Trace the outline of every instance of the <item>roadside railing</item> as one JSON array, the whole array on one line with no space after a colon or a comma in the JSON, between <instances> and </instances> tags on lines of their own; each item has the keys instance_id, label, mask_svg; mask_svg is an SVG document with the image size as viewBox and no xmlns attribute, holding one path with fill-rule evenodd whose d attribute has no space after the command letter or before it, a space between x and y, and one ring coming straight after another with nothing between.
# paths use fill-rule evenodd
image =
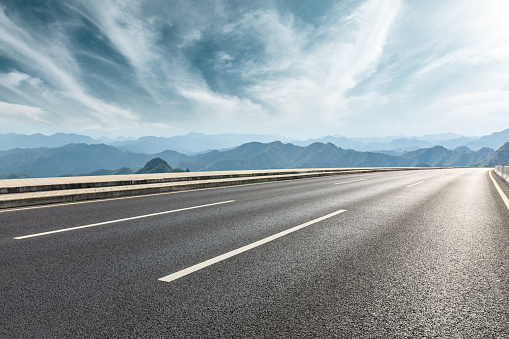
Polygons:
<instances>
[{"instance_id":1,"label":"roadside railing","mask_svg":"<svg viewBox=\"0 0 509 339\"><path fill-rule=\"evenodd\" d=\"M495 166L495 172L508 186L509 184L509 166L508 166L499 165Z\"/></svg>"}]
</instances>

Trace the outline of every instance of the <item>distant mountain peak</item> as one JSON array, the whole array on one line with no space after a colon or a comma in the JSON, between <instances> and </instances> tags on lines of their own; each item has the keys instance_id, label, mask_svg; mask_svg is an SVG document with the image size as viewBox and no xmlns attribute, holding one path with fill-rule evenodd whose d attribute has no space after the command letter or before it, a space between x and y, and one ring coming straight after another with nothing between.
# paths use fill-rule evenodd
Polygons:
<instances>
[{"instance_id":1,"label":"distant mountain peak","mask_svg":"<svg viewBox=\"0 0 509 339\"><path fill-rule=\"evenodd\" d=\"M150 160L145 164L146 165L136 172L137 174L156 173L165 173L172 172L172 168L167 162L162 159L158 157Z\"/></svg>"}]
</instances>

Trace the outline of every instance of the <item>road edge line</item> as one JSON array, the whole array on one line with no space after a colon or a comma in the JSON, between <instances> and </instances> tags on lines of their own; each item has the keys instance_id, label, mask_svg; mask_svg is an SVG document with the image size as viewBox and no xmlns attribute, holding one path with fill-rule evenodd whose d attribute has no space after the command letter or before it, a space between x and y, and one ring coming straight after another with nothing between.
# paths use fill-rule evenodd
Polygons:
<instances>
[{"instance_id":1,"label":"road edge line","mask_svg":"<svg viewBox=\"0 0 509 339\"><path fill-rule=\"evenodd\" d=\"M506 206L509 211L509 200L496 181L493 176L493 170L489 171L490 177L495 187L500 195Z\"/></svg>"}]
</instances>

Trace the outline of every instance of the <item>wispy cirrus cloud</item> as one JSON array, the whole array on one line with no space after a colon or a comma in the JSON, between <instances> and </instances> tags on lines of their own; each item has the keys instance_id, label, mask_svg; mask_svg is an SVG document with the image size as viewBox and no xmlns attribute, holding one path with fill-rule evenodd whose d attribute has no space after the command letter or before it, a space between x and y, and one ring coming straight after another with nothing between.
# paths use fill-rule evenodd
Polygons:
<instances>
[{"instance_id":1,"label":"wispy cirrus cloud","mask_svg":"<svg viewBox=\"0 0 509 339\"><path fill-rule=\"evenodd\" d=\"M251 2L214 1L208 2L147 0L103 1L72 0L25 3L6 0L0 11L0 101L7 103L2 119L14 119L15 112L28 111L52 128L73 131L89 129L106 130L110 133L134 135L150 134L169 135L194 131L210 133L235 132L275 133L304 138L329 134L345 134L350 136L399 134L403 133L422 134L445 132L484 134L509 121L504 95L509 87L505 69L509 69L509 28L504 15L509 7L504 0L419 2L399 0L298 1L271 0ZM30 126L29 114L20 114ZM460 124L461 114L470 117Z\"/></svg>"},{"instance_id":2,"label":"wispy cirrus cloud","mask_svg":"<svg viewBox=\"0 0 509 339\"><path fill-rule=\"evenodd\" d=\"M29 86L34 88L38 88L42 86L42 82L39 78L31 77L30 75L20 72L15 71L13 72L0 74L0 84L4 86L12 89L17 88L25 84Z\"/></svg>"},{"instance_id":3,"label":"wispy cirrus cloud","mask_svg":"<svg viewBox=\"0 0 509 339\"><path fill-rule=\"evenodd\" d=\"M269 39L267 46L283 45L280 53L276 48L272 49L272 62L264 63L258 68L254 67L248 70L250 76L258 72L267 76L261 78L258 82L247 89L252 95L281 115L282 123L290 122L308 129L316 122L315 131L320 129L332 134L351 113L348 107L347 91L375 72L390 30L391 25L399 11L400 3L392 1L368 1L348 15L343 21L339 15L335 21L328 20L326 27L319 27L320 37L316 36L314 28L305 27L300 31L293 27L293 20L283 21L276 17L271 18L277 23L270 25L258 22L252 24L261 24L265 27L271 27L274 36L283 36L283 43L275 43ZM315 121L309 120L310 115L314 115ZM273 27L279 27L281 34ZM328 130L327 125L333 128Z\"/></svg>"},{"instance_id":4,"label":"wispy cirrus cloud","mask_svg":"<svg viewBox=\"0 0 509 339\"><path fill-rule=\"evenodd\" d=\"M119 120L137 121L137 117L127 109L116 107L89 95L79 80L81 71L69 48L65 43L67 39L62 31L49 29L41 32L28 31L6 15L6 9L2 8L0 12L0 50L2 54L16 61L19 66L44 79L44 87L43 81L38 78L16 70L2 75L0 79L0 84L23 97L27 101L36 101L48 106L43 109L53 114L48 114L48 121L54 123L71 124L74 120L74 114L80 115L80 120L105 127ZM7 116L13 116L23 111L16 105L3 105ZM36 88L31 91L26 91L22 94L20 90L15 88L24 82ZM22 116L38 116L34 114L41 111L30 109L25 111L33 115L20 114ZM77 110L71 113L66 110L71 107ZM43 94L43 98L36 93ZM26 95L31 94L31 99ZM10 108L11 112L7 112Z\"/></svg>"},{"instance_id":5,"label":"wispy cirrus cloud","mask_svg":"<svg viewBox=\"0 0 509 339\"><path fill-rule=\"evenodd\" d=\"M506 42L509 37L509 26L504 18L509 6L506 2L497 0L482 2L449 0L451 1L419 3L403 1L400 14L394 23L390 39L385 47L377 71L366 81L360 83L350 94L356 98L370 94L383 99L383 105L378 99L359 106L355 100L350 103L357 117L381 127L386 134L400 134L402 129L417 136L423 130L442 132L453 132L474 135L488 134L504 127L503 120L509 127L509 117L498 99L496 105L488 105L484 100L486 93L503 93L509 84L504 70L509 66L509 53ZM360 129L360 123L351 119L352 128ZM500 121L498 125L493 120Z\"/></svg>"}]
</instances>

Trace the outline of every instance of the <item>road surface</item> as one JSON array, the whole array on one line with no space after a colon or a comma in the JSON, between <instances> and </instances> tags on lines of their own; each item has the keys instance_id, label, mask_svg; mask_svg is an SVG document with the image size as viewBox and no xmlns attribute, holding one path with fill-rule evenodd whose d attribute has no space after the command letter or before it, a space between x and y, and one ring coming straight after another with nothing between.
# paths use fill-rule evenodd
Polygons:
<instances>
[{"instance_id":1,"label":"road surface","mask_svg":"<svg viewBox=\"0 0 509 339\"><path fill-rule=\"evenodd\" d=\"M290 181L15 210L0 212L0 338L137 337L207 338L230 337L292 338L305 337L509 337L509 210L495 186L488 170L464 168L350 175Z\"/></svg>"}]
</instances>

